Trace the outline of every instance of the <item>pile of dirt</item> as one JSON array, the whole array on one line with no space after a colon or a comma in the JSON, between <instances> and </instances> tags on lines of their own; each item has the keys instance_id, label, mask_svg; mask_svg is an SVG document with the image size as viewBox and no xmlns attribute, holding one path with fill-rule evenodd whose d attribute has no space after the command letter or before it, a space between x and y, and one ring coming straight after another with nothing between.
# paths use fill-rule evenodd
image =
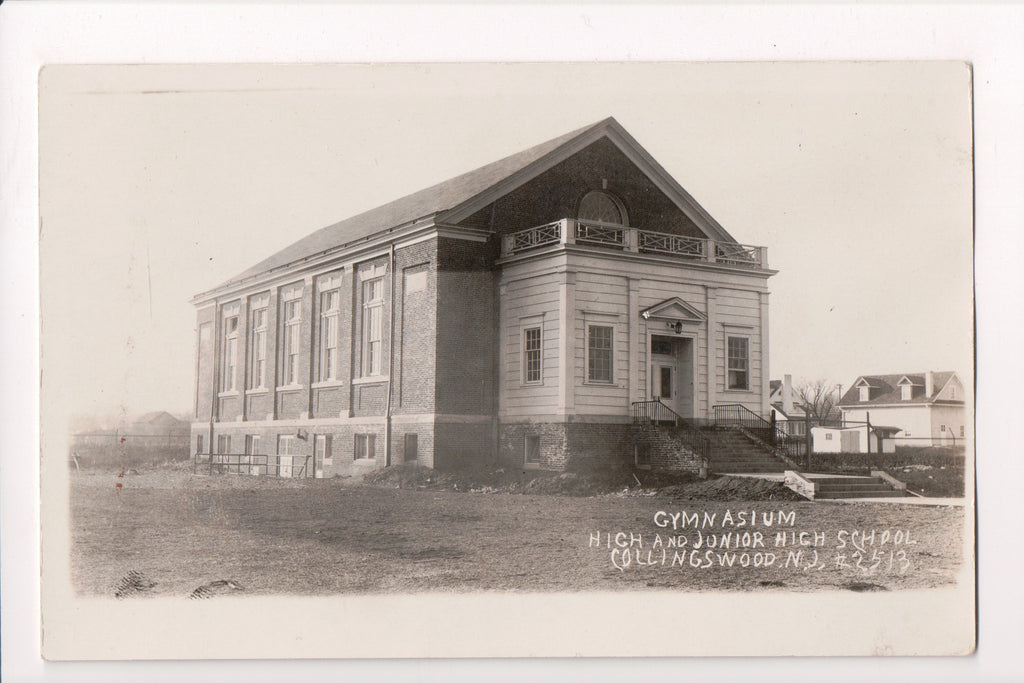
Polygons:
<instances>
[{"instance_id":1,"label":"pile of dirt","mask_svg":"<svg viewBox=\"0 0 1024 683\"><path fill-rule=\"evenodd\" d=\"M740 500L765 500L796 501L805 500L804 498L781 483L750 477L741 477L721 476L681 486L672 486L661 489L660 494L692 500L712 500L717 501Z\"/></svg>"},{"instance_id":2,"label":"pile of dirt","mask_svg":"<svg viewBox=\"0 0 1024 683\"><path fill-rule=\"evenodd\" d=\"M694 475L662 473L624 469L558 473L510 468L476 468L450 472L442 472L418 465L402 465L376 470L364 476L363 483L368 485L408 489L447 490L477 493L493 493L547 495L578 497L613 495L620 497L649 496L668 496L698 500L803 500L800 496L780 483L751 478L727 477L699 480Z\"/></svg>"}]
</instances>

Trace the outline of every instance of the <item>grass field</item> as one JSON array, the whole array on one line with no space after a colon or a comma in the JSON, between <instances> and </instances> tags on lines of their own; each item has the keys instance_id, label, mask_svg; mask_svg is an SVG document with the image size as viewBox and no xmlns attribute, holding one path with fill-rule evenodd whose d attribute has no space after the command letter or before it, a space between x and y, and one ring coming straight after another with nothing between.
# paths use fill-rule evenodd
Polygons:
<instances>
[{"instance_id":1,"label":"grass field","mask_svg":"<svg viewBox=\"0 0 1024 683\"><path fill-rule=\"evenodd\" d=\"M276 480L239 475L195 476L181 466L118 476L117 471L71 471L72 578L79 593L112 596L120 580L131 571L142 573L153 586L140 594L188 596L197 586L225 578L237 583L245 594L300 594L447 591L708 590L887 590L941 586L953 583L961 564L963 508L859 503L845 504L792 501L700 501L654 495L607 495L575 497L372 487L339 480ZM674 530L654 524L658 512L715 514L715 522L701 529ZM707 549L709 533L720 543L725 532L733 532L738 545L747 531L748 547ZM764 527L764 513L787 514L783 526ZM859 543L861 554L850 542L875 529L873 543ZM775 535L781 531L794 539L779 547ZM750 511L757 511L758 527L749 525ZM748 523L737 527L741 510ZM722 523L727 510L734 525ZM754 531L762 534L762 544L755 543Z\"/></svg>"}]
</instances>

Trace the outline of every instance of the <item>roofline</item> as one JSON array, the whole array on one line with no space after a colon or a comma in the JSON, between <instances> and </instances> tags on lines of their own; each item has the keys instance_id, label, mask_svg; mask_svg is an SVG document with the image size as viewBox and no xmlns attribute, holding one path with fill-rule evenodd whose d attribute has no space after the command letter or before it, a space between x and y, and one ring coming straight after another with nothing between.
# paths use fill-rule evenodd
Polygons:
<instances>
[{"instance_id":1,"label":"roofline","mask_svg":"<svg viewBox=\"0 0 1024 683\"><path fill-rule=\"evenodd\" d=\"M939 405L958 406L966 406L965 401L946 399L939 400L937 399L929 399L924 401L906 401L894 403L876 404L865 403L855 404L837 404L838 409L869 408L902 407Z\"/></svg>"},{"instance_id":2,"label":"roofline","mask_svg":"<svg viewBox=\"0 0 1024 683\"><path fill-rule=\"evenodd\" d=\"M712 234L708 236L719 241L739 243L635 140L612 116L595 124L516 172L462 203L438 214L440 220L456 223L484 208L495 200L517 189L547 170L602 138L606 137L642 170L651 171L648 175L675 205L702 230L708 229Z\"/></svg>"},{"instance_id":3,"label":"roofline","mask_svg":"<svg viewBox=\"0 0 1024 683\"><path fill-rule=\"evenodd\" d=\"M207 306L223 296L243 292L259 285L269 286L277 281L290 279L301 273L318 270L326 266L336 266L339 261L343 262L373 256L373 252L394 243L397 247L411 240L430 239L436 232L438 237L450 236L485 241L491 237L492 233L475 229L437 223L431 217L418 219L402 226L375 233L359 240L330 248L237 281L226 283L196 295L188 301L200 309ZM428 221L417 226L418 221Z\"/></svg>"}]
</instances>

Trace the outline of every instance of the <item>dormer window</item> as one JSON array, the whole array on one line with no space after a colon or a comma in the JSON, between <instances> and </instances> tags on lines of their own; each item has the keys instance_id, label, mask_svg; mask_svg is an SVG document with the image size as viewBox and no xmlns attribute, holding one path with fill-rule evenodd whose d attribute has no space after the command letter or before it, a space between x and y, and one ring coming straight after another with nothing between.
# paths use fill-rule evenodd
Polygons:
<instances>
[{"instance_id":1,"label":"dormer window","mask_svg":"<svg viewBox=\"0 0 1024 683\"><path fill-rule=\"evenodd\" d=\"M860 386L859 389L859 401L866 402L870 400L870 386Z\"/></svg>"},{"instance_id":2,"label":"dormer window","mask_svg":"<svg viewBox=\"0 0 1024 683\"><path fill-rule=\"evenodd\" d=\"M912 396L912 391L913 387L909 384L905 384L901 386L901 399L905 401L907 400L911 400Z\"/></svg>"},{"instance_id":3,"label":"dormer window","mask_svg":"<svg viewBox=\"0 0 1024 683\"><path fill-rule=\"evenodd\" d=\"M610 193L602 191L591 191L582 198L577 215L579 220L618 225L628 225L628 218L624 206L620 200Z\"/></svg>"}]
</instances>

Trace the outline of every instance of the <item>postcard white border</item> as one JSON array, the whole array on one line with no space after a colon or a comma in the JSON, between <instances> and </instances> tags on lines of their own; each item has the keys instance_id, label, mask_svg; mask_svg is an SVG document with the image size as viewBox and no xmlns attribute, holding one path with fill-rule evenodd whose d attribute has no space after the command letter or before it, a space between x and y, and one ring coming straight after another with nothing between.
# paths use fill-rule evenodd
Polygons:
<instances>
[{"instance_id":1,"label":"postcard white border","mask_svg":"<svg viewBox=\"0 0 1024 683\"><path fill-rule=\"evenodd\" d=\"M963 59L975 66L978 237L978 440L979 459L1008 445L999 417L1020 414L1021 321L1010 322L996 311L1022 311L1020 278L1021 235L1007 227L1020 225L1021 139L1014 113L1021 111L1021 9L1013 6L719 6L647 7L558 5L552 8L448 5L427 7L295 6L135 7L9 2L0 12L0 67L5 91L14 93L0 108L4 140L17 139L15 150L4 147L2 270L15 278L18 288L4 287L4 414L7 424L33 425L33 406L38 401L35 320L35 74L42 62L358 61L641 59ZM3 670L15 680L124 680L216 674L222 680L271 680L284 671L328 677L339 669L303 663L199 663L91 666L43 665L31 654L38 651L38 563L36 435L28 429L13 435L3 456ZM978 656L934 663L899 660L886 663L886 679L928 666L931 680L980 679L1019 666L1021 547L1002 540L1022 538L1019 516L1006 515L1021 468L1019 458L993 472L986 462L979 462L981 570L980 590L982 629ZM638 665L648 675L671 679L694 676L691 662L571 662L519 662L499 665L502 671L565 673L609 680ZM498 667L484 663L448 663L442 668L416 663L354 663L336 663L358 676L419 677L423 673L450 681L469 671L495 678ZM781 680L793 673L749 660L710 664L739 675L756 671L761 680ZM820 670L848 674L876 672L877 661L829 662ZM500 16L505 28L497 35L458 30L460 26L478 25L485 16ZM1011 357L1010 382L995 380L985 361ZM623 41L625 35L645 36L643 40ZM999 377L1007 377L1006 366L1000 363Z\"/></svg>"}]
</instances>

